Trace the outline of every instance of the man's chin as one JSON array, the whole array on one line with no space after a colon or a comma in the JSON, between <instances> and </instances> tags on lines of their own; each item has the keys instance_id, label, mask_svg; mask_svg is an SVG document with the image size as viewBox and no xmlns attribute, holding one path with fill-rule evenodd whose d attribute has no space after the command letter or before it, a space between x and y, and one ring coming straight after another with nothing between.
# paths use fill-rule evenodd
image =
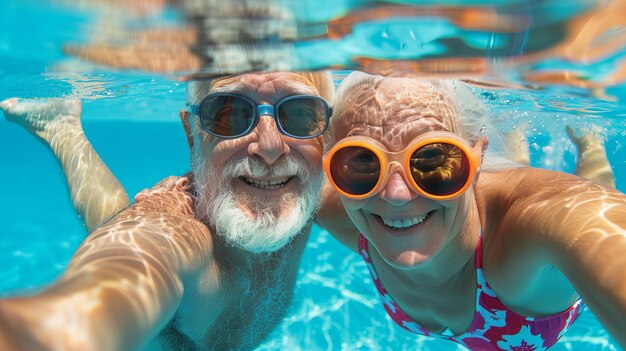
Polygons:
<instances>
[{"instance_id":1,"label":"man's chin","mask_svg":"<svg viewBox=\"0 0 626 351\"><path fill-rule=\"evenodd\" d=\"M271 221L267 218L260 219L245 215L238 217L231 217L229 221L216 225L217 233L225 240L226 244L253 253L271 253L279 250L288 245L302 230L306 226L299 223L290 226L280 225L286 221L279 218L275 218ZM240 222L241 224L232 226L232 222Z\"/></svg>"},{"instance_id":2,"label":"man's chin","mask_svg":"<svg viewBox=\"0 0 626 351\"><path fill-rule=\"evenodd\" d=\"M226 245L239 248L254 253L270 253L278 250L289 244L297 234L301 233L311 219L313 212L311 204L307 204L302 201L282 201L278 206L265 203L252 203L248 201L242 203L234 197L227 199L222 198L218 207L213 207L213 215L210 222L214 225L217 234L224 239Z\"/></svg>"},{"instance_id":3,"label":"man's chin","mask_svg":"<svg viewBox=\"0 0 626 351\"><path fill-rule=\"evenodd\" d=\"M253 254L271 254L276 252L289 245L295 236L289 236L285 239L287 240L273 241L270 246L267 241L264 244L235 241L228 240L228 238L226 238L227 245L234 247Z\"/></svg>"},{"instance_id":4,"label":"man's chin","mask_svg":"<svg viewBox=\"0 0 626 351\"><path fill-rule=\"evenodd\" d=\"M215 185L199 196L201 207L196 209L205 216L207 223L214 227L216 234L222 238L226 245L239 248L254 253L269 253L274 252L288 245L311 221L319 203L322 174L321 172L313 177L301 177L291 180L284 188L250 191L250 185L240 181L230 178L219 186ZM309 179L300 183L301 179Z\"/></svg>"},{"instance_id":5,"label":"man's chin","mask_svg":"<svg viewBox=\"0 0 626 351\"><path fill-rule=\"evenodd\" d=\"M235 194L235 201L240 212L245 216L247 221L270 221L277 223L293 215L293 209L298 205L298 196L294 194L290 194L277 198L269 199L266 197L251 196L250 194L245 194L242 196L239 194ZM266 217L262 219L261 217Z\"/></svg>"}]
</instances>

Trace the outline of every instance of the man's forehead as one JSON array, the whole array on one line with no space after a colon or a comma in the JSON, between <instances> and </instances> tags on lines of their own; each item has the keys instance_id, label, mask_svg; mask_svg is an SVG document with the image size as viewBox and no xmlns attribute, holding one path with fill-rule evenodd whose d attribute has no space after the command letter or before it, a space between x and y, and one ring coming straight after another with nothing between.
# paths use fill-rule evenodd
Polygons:
<instances>
[{"instance_id":1,"label":"man's forehead","mask_svg":"<svg viewBox=\"0 0 626 351\"><path fill-rule=\"evenodd\" d=\"M211 91L235 90L237 91L255 89L267 84L272 84L281 88L286 88L309 89L316 92L315 80L311 79L311 75L295 72L271 72L269 73L251 73L227 77L213 81L211 85Z\"/></svg>"}]
</instances>

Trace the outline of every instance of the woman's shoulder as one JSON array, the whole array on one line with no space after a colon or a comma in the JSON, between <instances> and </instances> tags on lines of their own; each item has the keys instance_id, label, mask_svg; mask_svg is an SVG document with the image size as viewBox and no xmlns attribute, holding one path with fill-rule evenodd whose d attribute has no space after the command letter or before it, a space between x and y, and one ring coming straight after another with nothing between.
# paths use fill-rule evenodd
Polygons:
<instances>
[{"instance_id":1,"label":"woman's shoulder","mask_svg":"<svg viewBox=\"0 0 626 351\"><path fill-rule=\"evenodd\" d=\"M483 172L475 187L475 195L484 228L489 228L492 235L496 235L500 240L504 240L509 244L515 242L515 237L520 236L526 241L530 237L543 232L538 230L539 223L554 219L554 213L564 205L569 199L579 196L581 192L586 192L590 189L602 188L602 186L576 176L566 173L529 167L520 167L520 168Z\"/></svg>"},{"instance_id":2,"label":"woman's shoulder","mask_svg":"<svg viewBox=\"0 0 626 351\"><path fill-rule=\"evenodd\" d=\"M609 203L624 203L626 199L622 193L589 180L573 175L561 172L528 167L489 172L480 175L480 179L476 185L475 193L484 226L494 229L498 238L506 239L507 243L514 243L519 236L526 245L536 241L530 238L537 238L536 243L541 246L546 240L569 236L578 229L573 225L572 217L581 218L593 217ZM591 218L589 223L596 223L597 219Z\"/></svg>"},{"instance_id":3,"label":"woman's shoulder","mask_svg":"<svg viewBox=\"0 0 626 351\"><path fill-rule=\"evenodd\" d=\"M525 177L532 176L543 176L547 177L551 176L571 178L579 178L574 175L558 171L550 170L539 168L527 166L523 166L521 167L500 169L494 170L483 170L480 175L479 181L484 180L505 179L509 180L512 178L524 179Z\"/></svg>"},{"instance_id":4,"label":"woman's shoulder","mask_svg":"<svg viewBox=\"0 0 626 351\"><path fill-rule=\"evenodd\" d=\"M480 175L477 183L477 187L481 192L492 193L496 193L507 196L528 196L540 192L544 193L551 190L558 191L558 189L564 189L576 184L590 184L590 181L571 174L555 171L532 167L520 167L516 168L490 171L483 171Z\"/></svg>"}]
</instances>

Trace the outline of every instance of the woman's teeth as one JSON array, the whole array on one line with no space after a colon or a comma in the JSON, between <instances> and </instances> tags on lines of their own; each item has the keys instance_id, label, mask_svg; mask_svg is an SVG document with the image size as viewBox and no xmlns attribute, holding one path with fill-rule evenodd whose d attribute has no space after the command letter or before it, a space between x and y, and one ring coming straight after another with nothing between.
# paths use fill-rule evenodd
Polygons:
<instances>
[{"instance_id":1,"label":"woman's teeth","mask_svg":"<svg viewBox=\"0 0 626 351\"><path fill-rule=\"evenodd\" d=\"M380 217L383 223L387 226L393 229L403 229L411 227L420 223L429 215L427 214L423 214L418 216L410 218L400 219L395 219Z\"/></svg>"},{"instance_id":2,"label":"woman's teeth","mask_svg":"<svg viewBox=\"0 0 626 351\"><path fill-rule=\"evenodd\" d=\"M292 177L286 177L278 178L270 180L262 180L241 176L240 179L250 185L264 190L272 190L277 189L285 185Z\"/></svg>"}]
</instances>

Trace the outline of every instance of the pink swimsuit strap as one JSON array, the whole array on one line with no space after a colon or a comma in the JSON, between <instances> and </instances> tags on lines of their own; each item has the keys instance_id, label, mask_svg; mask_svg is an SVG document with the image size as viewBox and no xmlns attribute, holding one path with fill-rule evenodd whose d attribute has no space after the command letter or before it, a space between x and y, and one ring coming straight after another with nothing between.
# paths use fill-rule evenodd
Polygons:
<instances>
[{"instance_id":1,"label":"pink swimsuit strap","mask_svg":"<svg viewBox=\"0 0 626 351\"><path fill-rule=\"evenodd\" d=\"M480 239L476 249L475 260L477 281L476 304L476 311L470 327L463 334L455 335L447 327L443 332L437 333L432 332L421 326L404 313L383 286L370 259L367 239L361 234L358 247L359 252L365 261L377 291L385 309L394 322L407 331L417 334L441 338L453 341L463 345L471 350L482 351L493 351L500 350L523 351L529 350L538 351L546 350L557 342L585 308L585 304L580 299L565 311L548 317L536 318L523 316L509 309L499 300L484 278L482 266L482 247Z\"/></svg>"}]
</instances>

